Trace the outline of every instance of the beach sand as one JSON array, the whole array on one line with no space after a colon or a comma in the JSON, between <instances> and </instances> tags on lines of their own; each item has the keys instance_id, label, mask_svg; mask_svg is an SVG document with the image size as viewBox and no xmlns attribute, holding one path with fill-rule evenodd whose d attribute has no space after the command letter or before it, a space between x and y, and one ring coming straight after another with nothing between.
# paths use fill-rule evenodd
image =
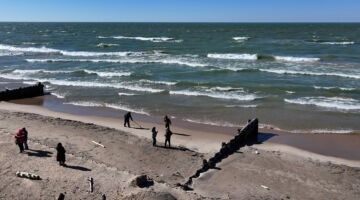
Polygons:
<instances>
[{"instance_id":1,"label":"beach sand","mask_svg":"<svg viewBox=\"0 0 360 200\"><path fill-rule=\"evenodd\" d=\"M236 133L236 128L224 128L225 135L220 133L221 127L192 128L184 123L178 123L173 119L172 149L163 148L164 136L163 125L146 120L138 121L142 128L133 123L137 128L123 128L122 119L99 116L78 115L56 112L41 106L0 102L0 119L0 199L56 199L60 193L65 193L65 199L100 199L103 193L109 199L360 199L360 167L359 150L360 142L357 135L312 134L295 136L273 130L261 130L260 136L262 143L243 147L237 152L217 164L218 169L212 169L193 180L192 191L184 191L175 184L183 183L201 167L203 159L207 159L220 149L221 143L230 140ZM30 150L20 154L13 137L17 130L25 126L29 133L29 144ZM154 185L147 188L140 188L132 186L131 182L136 176L145 174L154 180ZM66 150L67 163L68 167L60 167L56 161L56 146L58 142L62 143ZM14 176L17 170L38 174L42 180L31 180ZM154 126L159 129L158 140L159 147L152 146L150 129ZM88 177L94 177L94 193L89 192ZM105 148L95 144L91 141L101 143Z\"/></svg>"}]
</instances>

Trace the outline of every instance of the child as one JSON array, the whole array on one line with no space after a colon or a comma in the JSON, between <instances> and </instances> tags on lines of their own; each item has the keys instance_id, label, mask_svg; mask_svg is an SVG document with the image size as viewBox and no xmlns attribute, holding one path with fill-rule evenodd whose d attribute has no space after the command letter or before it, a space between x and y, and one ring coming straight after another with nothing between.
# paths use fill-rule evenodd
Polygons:
<instances>
[{"instance_id":1,"label":"child","mask_svg":"<svg viewBox=\"0 0 360 200\"><path fill-rule=\"evenodd\" d=\"M57 148L56 146L57 154L57 161L58 161L60 166L65 166L65 152L66 152L64 148L61 143L58 143Z\"/></svg>"},{"instance_id":2,"label":"child","mask_svg":"<svg viewBox=\"0 0 360 200\"><path fill-rule=\"evenodd\" d=\"M156 146L156 138L158 131L156 131L156 127L153 127L152 130L153 146Z\"/></svg>"}]
</instances>

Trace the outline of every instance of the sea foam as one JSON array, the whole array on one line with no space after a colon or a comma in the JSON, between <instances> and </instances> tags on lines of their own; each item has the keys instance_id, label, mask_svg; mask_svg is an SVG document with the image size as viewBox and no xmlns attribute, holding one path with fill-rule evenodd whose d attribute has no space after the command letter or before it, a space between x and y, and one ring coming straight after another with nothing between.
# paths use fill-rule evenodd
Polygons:
<instances>
[{"instance_id":1,"label":"sea foam","mask_svg":"<svg viewBox=\"0 0 360 200\"><path fill-rule=\"evenodd\" d=\"M307 105L314 105L319 107L323 107L332 109L349 110L360 110L360 102L357 100L349 98L335 97L300 97L302 98L292 99L285 99L285 102L296 104Z\"/></svg>"}]
</instances>

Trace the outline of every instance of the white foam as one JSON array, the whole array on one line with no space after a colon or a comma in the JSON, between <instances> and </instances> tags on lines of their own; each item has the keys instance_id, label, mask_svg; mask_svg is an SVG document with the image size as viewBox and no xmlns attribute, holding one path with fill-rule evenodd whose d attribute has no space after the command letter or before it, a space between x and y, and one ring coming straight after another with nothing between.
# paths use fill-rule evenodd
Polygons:
<instances>
[{"instance_id":1,"label":"white foam","mask_svg":"<svg viewBox=\"0 0 360 200\"><path fill-rule=\"evenodd\" d=\"M118 95L121 96L133 96L137 94L131 93L123 93L119 92Z\"/></svg>"},{"instance_id":2,"label":"white foam","mask_svg":"<svg viewBox=\"0 0 360 200\"><path fill-rule=\"evenodd\" d=\"M217 122L206 120L189 119L185 119L185 121L187 121L193 123L203 124L215 126L230 127L239 127L240 125L233 124L228 122Z\"/></svg>"},{"instance_id":3,"label":"white foam","mask_svg":"<svg viewBox=\"0 0 360 200\"><path fill-rule=\"evenodd\" d=\"M351 88L337 87L328 87L314 86L315 89L326 89L324 90L339 89L345 91L352 91L357 89L355 88Z\"/></svg>"},{"instance_id":4,"label":"white foam","mask_svg":"<svg viewBox=\"0 0 360 200\"><path fill-rule=\"evenodd\" d=\"M139 82L146 83L154 84L167 85L169 86L177 84L177 82L160 81L155 81L142 79L140 80L139 81Z\"/></svg>"},{"instance_id":5,"label":"white foam","mask_svg":"<svg viewBox=\"0 0 360 200\"><path fill-rule=\"evenodd\" d=\"M88 70L83 70L87 73L92 74L96 74L101 77L118 77L125 76L129 76L132 74L129 72L103 72Z\"/></svg>"},{"instance_id":6,"label":"white foam","mask_svg":"<svg viewBox=\"0 0 360 200\"><path fill-rule=\"evenodd\" d=\"M119 46L119 44L105 43L100 43L95 46L100 47L105 47L110 46L108 47L113 46Z\"/></svg>"},{"instance_id":7,"label":"white foam","mask_svg":"<svg viewBox=\"0 0 360 200\"><path fill-rule=\"evenodd\" d=\"M247 40L251 38L249 37L233 37L233 39L239 42L242 42Z\"/></svg>"},{"instance_id":8,"label":"white foam","mask_svg":"<svg viewBox=\"0 0 360 200\"><path fill-rule=\"evenodd\" d=\"M105 105L104 103L105 107L109 107L110 108L122 110L131 112L135 113L142 114L150 116L150 114L142 109L134 109L127 106L116 104L109 104L105 103Z\"/></svg>"},{"instance_id":9,"label":"white foam","mask_svg":"<svg viewBox=\"0 0 360 200\"><path fill-rule=\"evenodd\" d=\"M59 54L67 56L89 57L98 56L121 56L119 57L128 56L136 56L143 55L143 53L141 52L98 52L78 51L67 51L49 48L43 47L19 47L8 45L6 45L0 44L0 50L3 50L13 52L22 52L43 53L52 53Z\"/></svg>"},{"instance_id":10,"label":"white foam","mask_svg":"<svg viewBox=\"0 0 360 200\"><path fill-rule=\"evenodd\" d=\"M165 42L174 41L174 39L173 38L165 37L135 37L119 36L114 36L110 38L119 39L124 39L139 40L143 41L160 42Z\"/></svg>"},{"instance_id":11,"label":"white foam","mask_svg":"<svg viewBox=\"0 0 360 200\"><path fill-rule=\"evenodd\" d=\"M284 91L289 94L294 94L296 92L292 91Z\"/></svg>"},{"instance_id":12,"label":"white foam","mask_svg":"<svg viewBox=\"0 0 360 200\"><path fill-rule=\"evenodd\" d=\"M227 105L224 107L230 108L234 108L238 107L243 108L255 108L259 105L253 104L249 104L251 105Z\"/></svg>"},{"instance_id":13,"label":"white foam","mask_svg":"<svg viewBox=\"0 0 360 200\"><path fill-rule=\"evenodd\" d=\"M328 133L343 134L347 134L356 132L355 130L349 129L315 129L311 130L293 130L289 132L294 133Z\"/></svg>"},{"instance_id":14,"label":"white foam","mask_svg":"<svg viewBox=\"0 0 360 200\"><path fill-rule=\"evenodd\" d=\"M63 104L69 104L77 106L92 107L103 107L103 105L99 103L92 102L79 101L75 102L68 102Z\"/></svg>"},{"instance_id":15,"label":"white foam","mask_svg":"<svg viewBox=\"0 0 360 200\"><path fill-rule=\"evenodd\" d=\"M321 44L336 45L351 45L356 43L352 41L345 41L343 42L321 42Z\"/></svg>"},{"instance_id":16,"label":"white foam","mask_svg":"<svg viewBox=\"0 0 360 200\"><path fill-rule=\"evenodd\" d=\"M190 62L177 59L160 59L162 58L155 59L147 58L149 59L139 58L136 59L134 58L131 59L127 58L125 59L24 59L28 62L92 62L97 63L101 62L110 63L130 63L132 64L141 63L145 64L150 63L171 64L185 65L191 67L204 67L208 65L204 64L195 62Z\"/></svg>"},{"instance_id":17,"label":"white foam","mask_svg":"<svg viewBox=\"0 0 360 200\"><path fill-rule=\"evenodd\" d=\"M303 75L307 75L324 76L336 76L345 78L349 78L360 79L360 75L348 74L339 73L329 72L316 72L302 71L298 71L279 69L259 69L260 71L272 73L282 74L286 74Z\"/></svg>"},{"instance_id":18,"label":"white foam","mask_svg":"<svg viewBox=\"0 0 360 200\"><path fill-rule=\"evenodd\" d=\"M23 53L19 52L0 52L0 56L18 56L25 55Z\"/></svg>"},{"instance_id":19,"label":"white foam","mask_svg":"<svg viewBox=\"0 0 360 200\"><path fill-rule=\"evenodd\" d=\"M349 98L335 97L300 97L302 98L292 99L285 99L285 102L296 104L307 105L314 105L319 107L323 107L332 109L349 110L360 110L360 102L357 100Z\"/></svg>"},{"instance_id":20,"label":"white foam","mask_svg":"<svg viewBox=\"0 0 360 200\"><path fill-rule=\"evenodd\" d=\"M314 58L300 57L284 56L274 56L275 60L281 61L294 62L313 62L320 61L320 58Z\"/></svg>"},{"instance_id":21,"label":"white foam","mask_svg":"<svg viewBox=\"0 0 360 200\"><path fill-rule=\"evenodd\" d=\"M255 95L249 94L244 94L230 93L212 92L204 92L196 91L184 90L180 90L178 91L169 91L169 94L176 95L196 96L205 96L213 98L224 99L230 99L242 101L251 101L256 99L257 98Z\"/></svg>"},{"instance_id":22,"label":"white foam","mask_svg":"<svg viewBox=\"0 0 360 200\"><path fill-rule=\"evenodd\" d=\"M257 54L232 54L228 53L230 54L207 54L207 57L211 58L220 59L229 59L246 60L257 60Z\"/></svg>"},{"instance_id":23,"label":"white foam","mask_svg":"<svg viewBox=\"0 0 360 200\"><path fill-rule=\"evenodd\" d=\"M65 95L53 92L51 94L58 98L63 99L65 98Z\"/></svg>"}]
</instances>

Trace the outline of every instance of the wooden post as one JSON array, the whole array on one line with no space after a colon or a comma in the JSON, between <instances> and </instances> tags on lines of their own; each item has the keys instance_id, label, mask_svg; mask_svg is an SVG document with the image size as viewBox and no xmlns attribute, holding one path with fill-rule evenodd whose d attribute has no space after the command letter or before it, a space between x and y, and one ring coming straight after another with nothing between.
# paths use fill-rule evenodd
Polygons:
<instances>
[{"instance_id":1,"label":"wooden post","mask_svg":"<svg viewBox=\"0 0 360 200\"><path fill-rule=\"evenodd\" d=\"M102 200L106 200L106 195L104 193L102 196Z\"/></svg>"},{"instance_id":2,"label":"wooden post","mask_svg":"<svg viewBox=\"0 0 360 200\"><path fill-rule=\"evenodd\" d=\"M93 187L94 181L92 177L89 177L88 182L89 180L89 184L90 188L89 186L89 190L92 194L93 190Z\"/></svg>"},{"instance_id":3,"label":"wooden post","mask_svg":"<svg viewBox=\"0 0 360 200\"><path fill-rule=\"evenodd\" d=\"M65 199L65 195L62 193L60 193L58 199L59 200L64 200Z\"/></svg>"}]
</instances>

